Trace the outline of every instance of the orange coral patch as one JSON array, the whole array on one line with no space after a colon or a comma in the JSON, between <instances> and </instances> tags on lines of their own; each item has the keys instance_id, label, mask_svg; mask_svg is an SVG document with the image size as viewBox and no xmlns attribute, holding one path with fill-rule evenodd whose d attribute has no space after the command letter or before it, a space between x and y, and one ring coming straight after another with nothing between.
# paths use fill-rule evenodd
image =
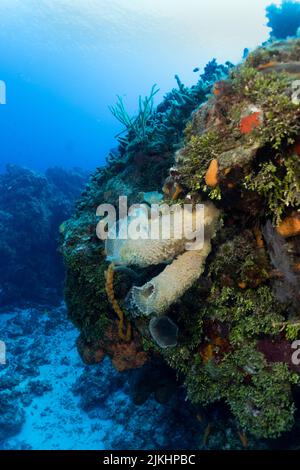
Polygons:
<instances>
[{"instance_id":1,"label":"orange coral patch","mask_svg":"<svg viewBox=\"0 0 300 470\"><path fill-rule=\"evenodd\" d=\"M295 153L299 156L300 156L300 140L298 140L295 144L293 149Z\"/></svg>"},{"instance_id":2,"label":"orange coral patch","mask_svg":"<svg viewBox=\"0 0 300 470\"><path fill-rule=\"evenodd\" d=\"M147 360L147 354L143 351L138 351L134 342L133 341L129 343L119 343L112 346L113 354L112 363L116 369L120 372L127 370L138 368L143 366Z\"/></svg>"},{"instance_id":3,"label":"orange coral patch","mask_svg":"<svg viewBox=\"0 0 300 470\"><path fill-rule=\"evenodd\" d=\"M300 214L295 214L284 219L279 225L276 229L279 234L285 238L288 238L294 236L300 235Z\"/></svg>"},{"instance_id":4,"label":"orange coral patch","mask_svg":"<svg viewBox=\"0 0 300 470\"><path fill-rule=\"evenodd\" d=\"M223 86L222 82L216 82L213 89L213 94L217 97L221 95L223 90Z\"/></svg>"},{"instance_id":5,"label":"orange coral patch","mask_svg":"<svg viewBox=\"0 0 300 470\"><path fill-rule=\"evenodd\" d=\"M248 134L250 133L261 124L261 112L257 111L249 115L242 118L240 124L240 130L242 134Z\"/></svg>"},{"instance_id":6,"label":"orange coral patch","mask_svg":"<svg viewBox=\"0 0 300 470\"><path fill-rule=\"evenodd\" d=\"M238 435L241 442L244 448L247 448L248 446L248 441L247 437L244 432L238 431Z\"/></svg>"},{"instance_id":7,"label":"orange coral patch","mask_svg":"<svg viewBox=\"0 0 300 470\"><path fill-rule=\"evenodd\" d=\"M209 343L211 344L206 345L200 353L200 354L202 358L204 363L206 363L210 360L211 360L213 356L214 348L213 344Z\"/></svg>"},{"instance_id":8,"label":"orange coral patch","mask_svg":"<svg viewBox=\"0 0 300 470\"><path fill-rule=\"evenodd\" d=\"M205 181L206 185L210 187L214 187L217 186L218 182L218 161L217 159L213 159L210 163L210 164L205 176Z\"/></svg>"},{"instance_id":9,"label":"orange coral patch","mask_svg":"<svg viewBox=\"0 0 300 470\"><path fill-rule=\"evenodd\" d=\"M119 319L118 324L119 337L125 341L129 341L131 338L131 325L132 324L128 323L126 328L126 332L124 334L124 314L117 301L115 298L113 281L114 283L114 265L112 262L105 273L106 280L105 287L108 299Z\"/></svg>"},{"instance_id":10,"label":"orange coral patch","mask_svg":"<svg viewBox=\"0 0 300 470\"><path fill-rule=\"evenodd\" d=\"M264 70L275 66L278 65L278 62L274 61L269 62L264 64L262 64L257 67L257 70Z\"/></svg>"},{"instance_id":11,"label":"orange coral patch","mask_svg":"<svg viewBox=\"0 0 300 470\"><path fill-rule=\"evenodd\" d=\"M243 282L239 282L238 284L239 288L244 289L246 289L247 286L245 282L241 281Z\"/></svg>"},{"instance_id":12,"label":"orange coral patch","mask_svg":"<svg viewBox=\"0 0 300 470\"><path fill-rule=\"evenodd\" d=\"M254 233L256 241L256 243L259 248L263 248L264 246L264 242L263 238L262 233L258 227L254 228Z\"/></svg>"},{"instance_id":13,"label":"orange coral patch","mask_svg":"<svg viewBox=\"0 0 300 470\"><path fill-rule=\"evenodd\" d=\"M175 188L174 195L173 193L171 200L172 198L172 202L173 201L177 200L179 196L183 191L183 189L180 184L176 183L175 184Z\"/></svg>"},{"instance_id":14,"label":"orange coral patch","mask_svg":"<svg viewBox=\"0 0 300 470\"><path fill-rule=\"evenodd\" d=\"M84 345L84 347L81 347L80 352L79 350L82 359L85 364L93 364L100 363L103 359L105 355L105 351L100 347L100 348L95 350L91 347Z\"/></svg>"}]
</instances>

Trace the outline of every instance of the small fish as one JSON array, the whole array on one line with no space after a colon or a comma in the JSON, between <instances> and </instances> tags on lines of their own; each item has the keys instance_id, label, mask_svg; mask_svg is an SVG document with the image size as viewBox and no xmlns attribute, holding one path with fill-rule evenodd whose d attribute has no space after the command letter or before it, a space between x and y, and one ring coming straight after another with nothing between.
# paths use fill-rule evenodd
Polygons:
<instances>
[{"instance_id":1,"label":"small fish","mask_svg":"<svg viewBox=\"0 0 300 470\"><path fill-rule=\"evenodd\" d=\"M300 74L300 62L293 62L281 63L274 61L272 61L261 65L257 67L257 70L263 72L261 73L281 72L285 72L289 74L296 74L294 75Z\"/></svg>"},{"instance_id":2,"label":"small fish","mask_svg":"<svg viewBox=\"0 0 300 470\"><path fill-rule=\"evenodd\" d=\"M211 428L212 428L211 424L208 424L204 432L203 441L203 445L206 446L208 441L208 439L211 433Z\"/></svg>"},{"instance_id":3,"label":"small fish","mask_svg":"<svg viewBox=\"0 0 300 470\"><path fill-rule=\"evenodd\" d=\"M248 447L248 440L246 434L240 431L238 431L238 436L242 444L245 449Z\"/></svg>"},{"instance_id":4,"label":"small fish","mask_svg":"<svg viewBox=\"0 0 300 470\"><path fill-rule=\"evenodd\" d=\"M278 62L272 61L269 62L264 64L259 65L257 68L257 70L261 71L270 69L271 68L276 66L277 64L278 66Z\"/></svg>"},{"instance_id":5,"label":"small fish","mask_svg":"<svg viewBox=\"0 0 300 470\"><path fill-rule=\"evenodd\" d=\"M200 69L201 68L197 67L193 69L193 73L194 71L195 73L200 71Z\"/></svg>"}]
</instances>

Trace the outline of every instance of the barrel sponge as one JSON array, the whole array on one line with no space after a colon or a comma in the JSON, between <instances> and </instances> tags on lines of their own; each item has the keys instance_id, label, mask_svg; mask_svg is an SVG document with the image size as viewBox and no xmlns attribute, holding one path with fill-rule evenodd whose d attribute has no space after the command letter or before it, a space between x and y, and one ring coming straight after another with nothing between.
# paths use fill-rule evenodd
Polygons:
<instances>
[{"instance_id":1,"label":"barrel sponge","mask_svg":"<svg viewBox=\"0 0 300 470\"><path fill-rule=\"evenodd\" d=\"M142 315L161 315L189 289L200 276L204 270L206 259L211 249L210 241L205 240L202 250L187 251L180 255L157 276L152 279L141 287L133 286L128 295L127 300L127 304L132 314L137 316Z\"/></svg>"}]
</instances>

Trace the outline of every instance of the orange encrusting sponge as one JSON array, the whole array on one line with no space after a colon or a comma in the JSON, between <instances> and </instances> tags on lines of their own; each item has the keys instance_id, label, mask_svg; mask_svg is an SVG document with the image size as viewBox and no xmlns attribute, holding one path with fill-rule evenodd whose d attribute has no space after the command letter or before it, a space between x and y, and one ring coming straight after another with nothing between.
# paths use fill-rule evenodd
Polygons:
<instances>
[{"instance_id":1,"label":"orange encrusting sponge","mask_svg":"<svg viewBox=\"0 0 300 470\"><path fill-rule=\"evenodd\" d=\"M210 163L210 164L207 171L205 175L205 182L207 186L212 187L216 187L218 184L218 168L219 168L217 159L213 159Z\"/></svg>"}]
</instances>

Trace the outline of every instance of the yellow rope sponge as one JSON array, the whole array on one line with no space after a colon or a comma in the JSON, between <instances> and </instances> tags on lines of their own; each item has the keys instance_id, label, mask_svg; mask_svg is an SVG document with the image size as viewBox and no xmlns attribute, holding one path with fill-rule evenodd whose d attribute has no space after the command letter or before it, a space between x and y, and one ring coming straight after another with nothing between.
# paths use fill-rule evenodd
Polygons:
<instances>
[{"instance_id":1,"label":"yellow rope sponge","mask_svg":"<svg viewBox=\"0 0 300 470\"><path fill-rule=\"evenodd\" d=\"M120 339L126 341L130 341L131 337L131 325L129 322L126 329L126 333L124 335L124 313L120 307L115 297L114 290L114 263L111 263L108 268L108 269L105 273L106 282L105 287L108 299L111 304L113 309L117 315L119 320L118 325L118 331Z\"/></svg>"}]
</instances>

